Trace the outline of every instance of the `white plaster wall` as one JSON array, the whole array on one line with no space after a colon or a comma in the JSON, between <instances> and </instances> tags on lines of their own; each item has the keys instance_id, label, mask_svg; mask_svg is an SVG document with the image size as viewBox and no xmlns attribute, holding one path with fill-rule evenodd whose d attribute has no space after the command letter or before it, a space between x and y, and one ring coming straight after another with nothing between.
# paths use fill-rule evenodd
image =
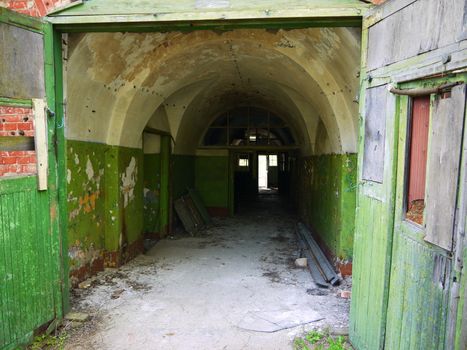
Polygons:
<instances>
[{"instance_id":1,"label":"white plaster wall","mask_svg":"<svg viewBox=\"0 0 467 350\"><path fill-rule=\"evenodd\" d=\"M174 153L194 154L206 128L217 115L235 106L248 104L272 110L288 122L304 154L355 152L357 141L358 109L354 99L357 94L360 53L359 30L344 28L312 28L296 30L235 30L226 32L196 31L189 33L98 33L70 35L70 56L68 60L67 94L69 98L67 120L67 138L77 140L103 142L114 145L140 148L142 131L148 123L154 127L170 130L175 139Z\"/></svg>"}]
</instances>

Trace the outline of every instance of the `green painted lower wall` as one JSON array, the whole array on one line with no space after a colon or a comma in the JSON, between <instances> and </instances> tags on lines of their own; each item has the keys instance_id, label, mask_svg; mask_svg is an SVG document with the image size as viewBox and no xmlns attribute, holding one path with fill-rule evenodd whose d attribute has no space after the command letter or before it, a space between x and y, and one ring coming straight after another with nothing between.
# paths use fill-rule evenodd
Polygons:
<instances>
[{"instance_id":1,"label":"green painted lower wall","mask_svg":"<svg viewBox=\"0 0 467 350\"><path fill-rule=\"evenodd\" d=\"M172 178L172 195L174 199L178 198L185 193L188 187L193 188L195 185L195 155L171 155L172 164L172 168L171 172Z\"/></svg>"},{"instance_id":2,"label":"green painted lower wall","mask_svg":"<svg viewBox=\"0 0 467 350\"><path fill-rule=\"evenodd\" d=\"M110 266L117 265L134 255L135 247L142 238L143 226L143 155L142 150L113 146L102 144L69 140L67 152L67 189L68 231L70 270L73 284L105 266L104 263Z\"/></svg>"},{"instance_id":3,"label":"green painted lower wall","mask_svg":"<svg viewBox=\"0 0 467 350\"><path fill-rule=\"evenodd\" d=\"M144 157L144 227L144 233L159 233L160 229L160 217L159 213L160 207L160 193L161 171L161 158L160 154L145 154Z\"/></svg>"},{"instance_id":4,"label":"green painted lower wall","mask_svg":"<svg viewBox=\"0 0 467 350\"><path fill-rule=\"evenodd\" d=\"M108 146L101 144L73 141L68 141L67 158L67 201L68 223L68 240L69 244L68 251L70 267L71 272L84 268L89 264L101 263L98 261L103 259L103 251L105 247L105 221L106 217L104 196L105 190L104 179L105 167L105 154Z\"/></svg>"},{"instance_id":5,"label":"green painted lower wall","mask_svg":"<svg viewBox=\"0 0 467 350\"><path fill-rule=\"evenodd\" d=\"M204 203L207 207L224 208L229 208L229 156L197 156L195 162L195 187L199 193Z\"/></svg>"},{"instance_id":6,"label":"green painted lower wall","mask_svg":"<svg viewBox=\"0 0 467 350\"><path fill-rule=\"evenodd\" d=\"M125 250L125 244L129 245L141 239L143 230L143 176L144 172L143 163L143 153L141 149L125 148L119 146L119 168L120 190L120 195L122 219L122 229L120 242L122 242L121 248Z\"/></svg>"},{"instance_id":7,"label":"green painted lower wall","mask_svg":"<svg viewBox=\"0 0 467 350\"><path fill-rule=\"evenodd\" d=\"M336 257L339 263L346 263L352 260L356 196L355 192L356 182L356 154L333 154L308 157L299 159L297 163L299 188L295 188L296 203L302 220L311 227L332 255Z\"/></svg>"}]
</instances>

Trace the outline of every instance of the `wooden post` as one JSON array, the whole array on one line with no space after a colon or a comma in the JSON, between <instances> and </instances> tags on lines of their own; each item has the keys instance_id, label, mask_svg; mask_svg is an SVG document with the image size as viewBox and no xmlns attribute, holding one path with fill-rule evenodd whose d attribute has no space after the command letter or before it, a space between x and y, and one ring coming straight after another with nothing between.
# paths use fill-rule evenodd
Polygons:
<instances>
[{"instance_id":1,"label":"wooden post","mask_svg":"<svg viewBox=\"0 0 467 350\"><path fill-rule=\"evenodd\" d=\"M45 108L46 109L45 101L42 99L33 99L34 122L35 126L35 146L37 162L38 190L41 191L47 190L48 162L48 141L47 124Z\"/></svg>"}]
</instances>

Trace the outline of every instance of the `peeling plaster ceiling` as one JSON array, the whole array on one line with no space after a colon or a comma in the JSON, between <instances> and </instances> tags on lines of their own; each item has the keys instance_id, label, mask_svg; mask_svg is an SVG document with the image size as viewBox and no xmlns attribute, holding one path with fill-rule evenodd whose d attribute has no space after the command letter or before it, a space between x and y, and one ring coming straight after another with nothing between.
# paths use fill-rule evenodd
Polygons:
<instances>
[{"instance_id":1,"label":"peeling plaster ceiling","mask_svg":"<svg viewBox=\"0 0 467 350\"><path fill-rule=\"evenodd\" d=\"M354 101L358 88L360 37L359 29L347 28L311 28L307 29L285 30L239 29L225 32L197 31L186 33L108 33L70 34L67 82L68 109L67 120L67 135L69 139L100 142L131 147L141 147L141 134L147 123L158 124L157 118L166 118L165 123L177 142L174 151L181 154L194 154L207 127L217 115L236 106L249 105L268 109L284 118L291 126L304 154L355 152L357 143L358 107Z\"/></svg>"}]
</instances>

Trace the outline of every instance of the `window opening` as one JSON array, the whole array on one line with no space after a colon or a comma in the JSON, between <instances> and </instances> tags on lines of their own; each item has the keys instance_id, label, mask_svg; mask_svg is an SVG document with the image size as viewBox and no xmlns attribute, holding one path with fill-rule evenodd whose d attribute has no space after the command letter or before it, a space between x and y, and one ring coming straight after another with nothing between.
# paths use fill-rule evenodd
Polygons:
<instances>
[{"instance_id":1,"label":"window opening","mask_svg":"<svg viewBox=\"0 0 467 350\"><path fill-rule=\"evenodd\" d=\"M253 107L240 107L222 114L212 123L204 135L203 146L261 146L270 145L275 146L294 145L295 142L289 127L284 122L281 118L264 109Z\"/></svg>"},{"instance_id":2,"label":"window opening","mask_svg":"<svg viewBox=\"0 0 467 350\"><path fill-rule=\"evenodd\" d=\"M411 115L409 122L409 134L408 145L409 149L407 170L408 172L406 198L406 206L407 210L406 215L407 220L423 226L424 220L425 199L428 141L430 109L430 95L413 98L412 103Z\"/></svg>"},{"instance_id":3,"label":"window opening","mask_svg":"<svg viewBox=\"0 0 467 350\"><path fill-rule=\"evenodd\" d=\"M269 166L274 167L278 166L278 162L277 155L269 155Z\"/></svg>"},{"instance_id":4,"label":"window opening","mask_svg":"<svg viewBox=\"0 0 467 350\"><path fill-rule=\"evenodd\" d=\"M248 156L240 156L238 160L238 166L241 167L248 167L249 165L249 160Z\"/></svg>"}]
</instances>

